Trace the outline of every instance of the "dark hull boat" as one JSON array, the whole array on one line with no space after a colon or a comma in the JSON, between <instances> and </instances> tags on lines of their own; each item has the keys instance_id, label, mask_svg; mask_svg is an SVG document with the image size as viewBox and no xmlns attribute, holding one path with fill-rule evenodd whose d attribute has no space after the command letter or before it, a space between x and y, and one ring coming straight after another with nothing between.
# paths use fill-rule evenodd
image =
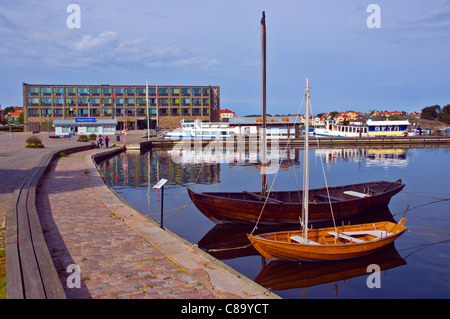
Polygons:
<instances>
[{"instance_id":1,"label":"dark hull boat","mask_svg":"<svg viewBox=\"0 0 450 319\"><path fill-rule=\"evenodd\" d=\"M189 196L197 208L207 217L217 223L233 222L270 224L293 223L298 224L302 213L302 205L303 191L270 191L268 198L262 196L260 192L210 192L196 193L188 188ZM394 182L382 181L332 187L316 189L309 190L309 223L331 220L334 216L334 220L342 220L376 208L386 207L389 203L391 198L402 190L405 186L400 179ZM330 204L332 208L333 216L331 215Z\"/></svg>"}]
</instances>

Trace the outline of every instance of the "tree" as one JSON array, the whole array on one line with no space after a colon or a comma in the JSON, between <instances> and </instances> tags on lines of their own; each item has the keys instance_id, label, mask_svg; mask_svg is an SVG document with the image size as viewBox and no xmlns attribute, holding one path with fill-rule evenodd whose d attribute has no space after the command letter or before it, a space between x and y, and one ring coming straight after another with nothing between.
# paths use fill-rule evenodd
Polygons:
<instances>
[{"instance_id":1,"label":"tree","mask_svg":"<svg viewBox=\"0 0 450 319\"><path fill-rule=\"evenodd\" d=\"M3 116L5 116L9 113L14 111L14 107L10 106L12 107L7 107L3 110L2 114L3 112Z\"/></svg>"},{"instance_id":2,"label":"tree","mask_svg":"<svg viewBox=\"0 0 450 319\"><path fill-rule=\"evenodd\" d=\"M442 108L440 113L438 117L439 120L448 124L450 124L450 103Z\"/></svg>"},{"instance_id":3,"label":"tree","mask_svg":"<svg viewBox=\"0 0 450 319\"><path fill-rule=\"evenodd\" d=\"M437 119L440 112L440 107L439 105L436 105L432 106L426 107L422 109L421 118L422 119L431 120L435 120Z\"/></svg>"}]
</instances>

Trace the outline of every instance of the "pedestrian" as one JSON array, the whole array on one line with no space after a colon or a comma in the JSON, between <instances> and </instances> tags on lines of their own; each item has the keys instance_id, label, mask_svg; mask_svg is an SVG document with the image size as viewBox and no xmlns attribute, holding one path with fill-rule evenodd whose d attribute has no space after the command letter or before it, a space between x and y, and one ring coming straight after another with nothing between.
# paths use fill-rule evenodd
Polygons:
<instances>
[{"instance_id":1,"label":"pedestrian","mask_svg":"<svg viewBox=\"0 0 450 319\"><path fill-rule=\"evenodd\" d=\"M98 141L98 148L102 148L103 144L103 140L100 134Z\"/></svg>"},{"instance_id":2,"label":"pedestrian","mask_svg":"<svg viewBox=\"0 0 450 319\"><path fill-rule=\"evenodd\" d=\"M108 136L106 136L105 139L105 144L106 148L109 148L109 142L110 140Z\"/></svg>"}]
</instances>

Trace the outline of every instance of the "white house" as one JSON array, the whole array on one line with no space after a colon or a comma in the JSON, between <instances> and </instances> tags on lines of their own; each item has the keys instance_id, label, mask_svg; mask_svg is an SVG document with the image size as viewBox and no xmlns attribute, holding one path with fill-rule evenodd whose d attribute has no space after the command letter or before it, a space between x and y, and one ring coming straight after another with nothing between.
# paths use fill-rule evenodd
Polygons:
<instances>
[{"instance_id":1,"label":"white house","mask_svg":"<svg viewBox=\"0 0 450 319\"><path fill-rule=\"evenodd\" d=\"M65 120L53 120L53 127L55 127L55 135L68 135L74 133L78 135L88 135L92 134L101 135L115 135L116 131L117 121L116 119L106 119L84 118L75 118L77 119Z\"/></svg>"}]
</instances>

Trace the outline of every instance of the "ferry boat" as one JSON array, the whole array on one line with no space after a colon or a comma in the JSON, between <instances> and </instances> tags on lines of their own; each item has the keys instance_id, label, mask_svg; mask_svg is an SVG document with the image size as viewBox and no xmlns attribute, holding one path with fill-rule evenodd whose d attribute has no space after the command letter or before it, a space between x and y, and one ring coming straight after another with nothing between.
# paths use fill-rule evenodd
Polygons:
<instances>
[{"instance_id":1,"label":"ferry boat","mask_svg":"<svg viewBox=\"0 0 450 319\"><path fill-rule=\"evenodd\" d=\"M225 123L203 122L200 120L196 120L192 122L186 122L184 120L180 121L181 126L180 128L166 134L165 138L179 139L182 138L199 138L204 139L225 138L229 138L235 135L235 129L231 127Z\"/></svg>"},{"instance_id":2,"label":"ferry boat","mask_svg":"<svg viewBox=\"0 0 450 319\"><path fill-rule=\"evenodd\" d=\"M316 136L342 137L357 137L368 136L368 131L369 129L367 125L364 125L360 122L351 122L348 124L337 123L335 120L327 120L324 128L316 128L315 131Z\"/></svg>"},{"instance_id":3,"label":"ferry boat","mask_svg":"<svg viewBox=\"0 0 450 319\"><path fill-rule=\"evenodd\" d=\"M403 136L408 135L408 132L411 125L408 120L394 121L374 121L369 118L366 124L359 122L351 122L348 124L338 123L334 120L327 120L326 124L324 128L316 128L314 133L318 136L343 137L357 137L380 136Z\"/></svg>"}]
</instances>

